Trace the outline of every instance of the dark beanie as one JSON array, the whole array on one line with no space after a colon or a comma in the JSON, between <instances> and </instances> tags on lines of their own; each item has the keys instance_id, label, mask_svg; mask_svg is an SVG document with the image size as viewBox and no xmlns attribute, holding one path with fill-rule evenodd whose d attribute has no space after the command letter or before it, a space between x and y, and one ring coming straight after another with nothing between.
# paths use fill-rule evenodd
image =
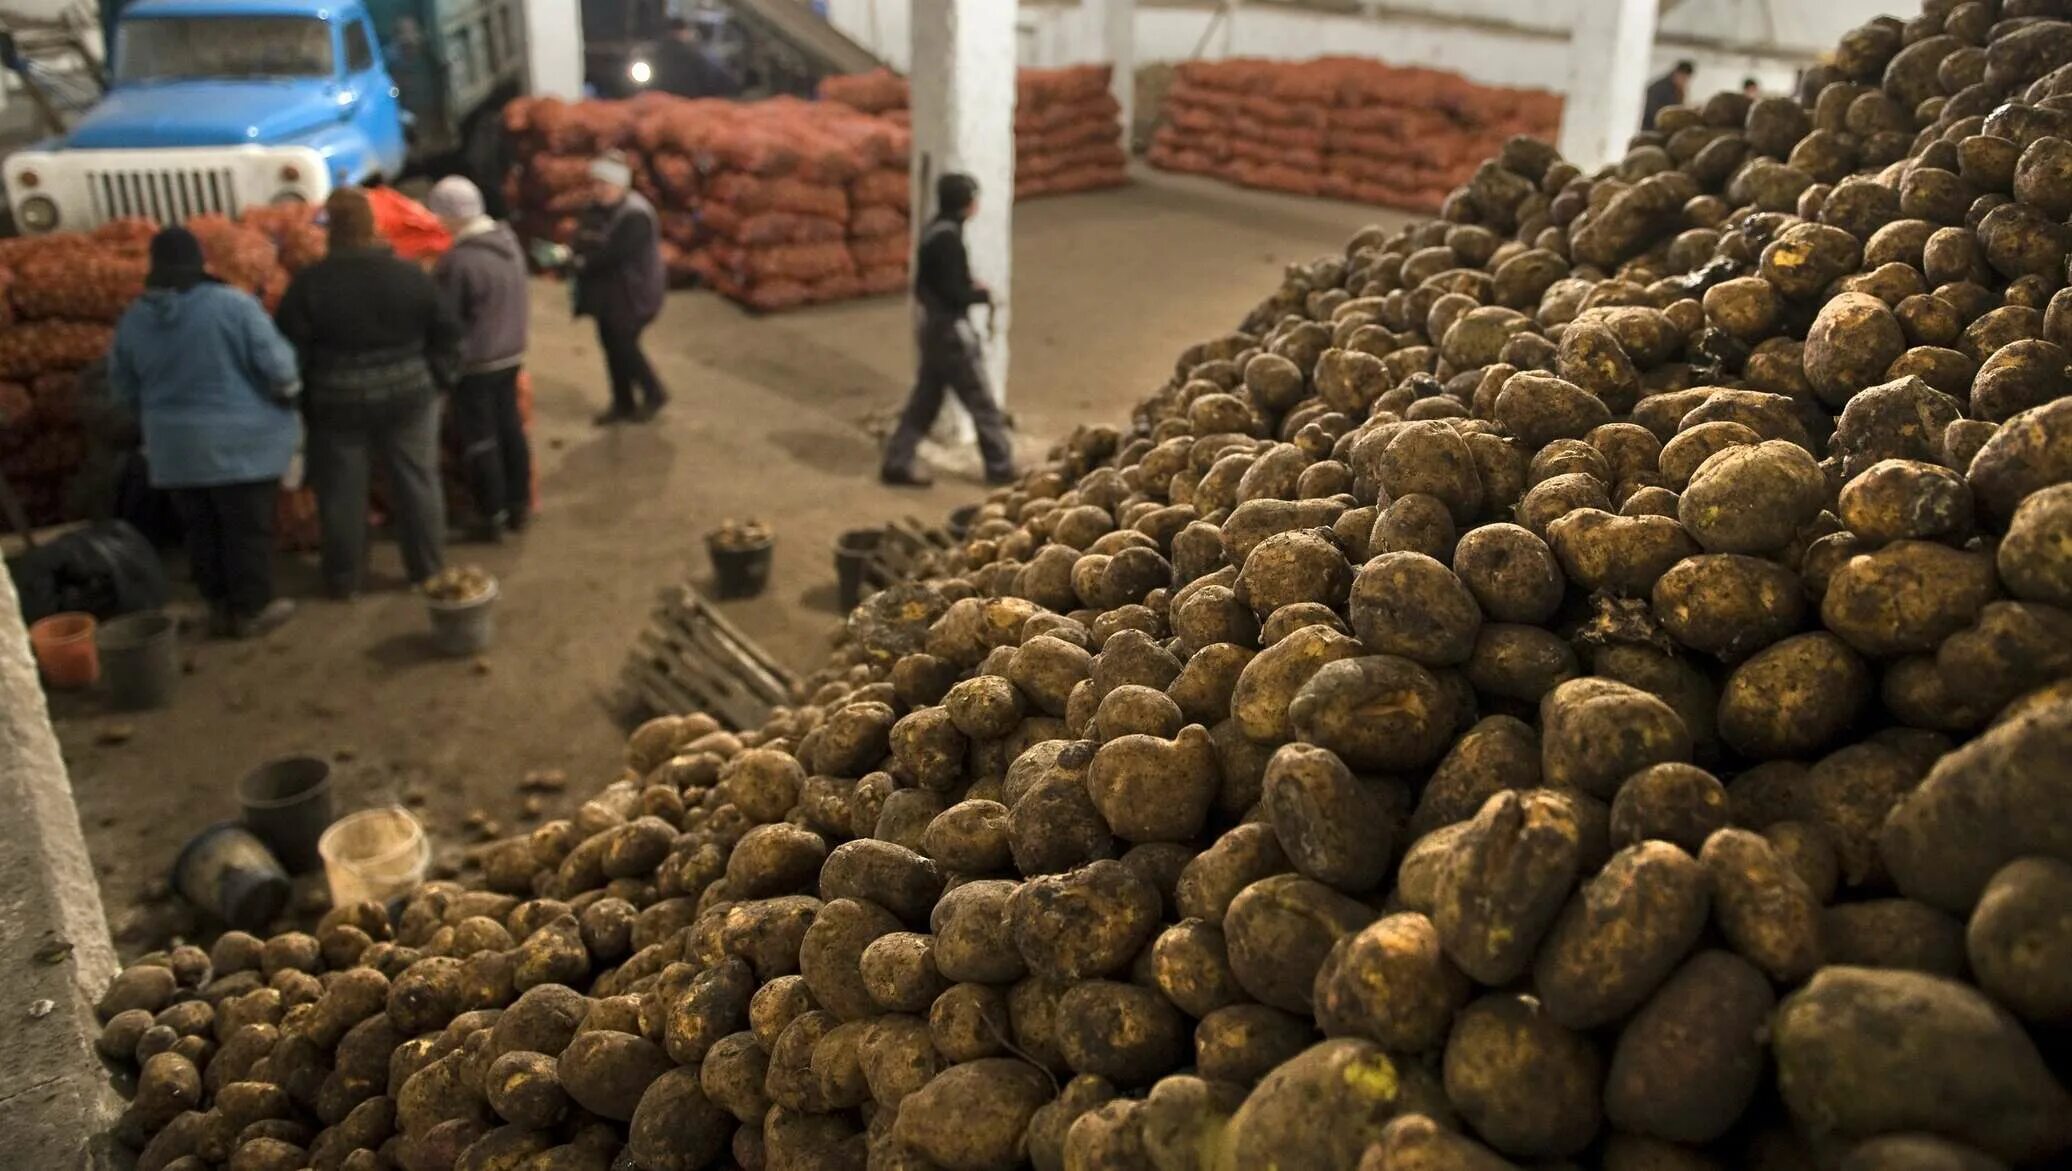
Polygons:
<instances>
[{"instance_id":1,"label":"dark beanie","mask_svg":"<svg viewBox=\"0 0 2072 1171\"><path fill-rule=\"evenodd\" d=\"M946 172L939 177L937 183L937 204L939 214L960 217L969 209L979 193L979 186L976 180L968 175L956 172Z\"/></svg>"},{"instance_id":2,"label":"dark beanie","mask_svg":"<svg viewBox=\"0 0 2072 1171\"><path fill-rule=\"evenodd\" d=\"M205 279L206 262L200 243L194 234L184 227L172 226L161 230L153 236L149 244L149 270L146 281L148 287L185 289Z\"/></svg>"}]
</instances>

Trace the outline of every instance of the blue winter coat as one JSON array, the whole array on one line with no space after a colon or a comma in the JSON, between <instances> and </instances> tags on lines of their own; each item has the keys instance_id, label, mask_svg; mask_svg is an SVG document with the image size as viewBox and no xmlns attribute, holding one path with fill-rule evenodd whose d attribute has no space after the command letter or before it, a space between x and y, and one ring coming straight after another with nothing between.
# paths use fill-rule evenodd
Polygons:
<instances>
[{"instance_id":1,"label":"blue winter coat","mask_svg":"<svg viewBox=\"0 0 2072 1171\"><path fill-rule=\"evenodd\" d=\"M117 327L108 365L112 398L138 413L152 485L162 488L196 487L276 479L286 472L299 444L300 422L292 404L300 389L296 354L255 298L227 285L207 281L185 290L150 289L127 309Z\"/></svg>"}]
</instances>

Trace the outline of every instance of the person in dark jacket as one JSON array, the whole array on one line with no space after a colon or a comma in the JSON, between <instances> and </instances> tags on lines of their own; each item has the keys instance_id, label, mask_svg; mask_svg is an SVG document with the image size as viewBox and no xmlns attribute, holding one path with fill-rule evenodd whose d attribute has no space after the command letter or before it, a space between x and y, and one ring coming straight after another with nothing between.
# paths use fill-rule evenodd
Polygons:
<instances>
[{"instance_id":1,"label":"person in dark jacket","mask_svg":"<svg viewBox=\"0 0 2072 1171\"><path fill-rule=\"evenodd\" d=\"M450 400L451 420L463 447L463 460L478 511L474 534L480 539L496 542L504 529L523 530L530 516L531 456L518 409L517 385L527 343L529 315L528 273L522 247L511 229L487 216L482 192L467 178L456 175L440 180L428 194L427 205L441 220L455 242L434 266L434 280L463 330L460 377Z\"/></svg>"},{"instance_id":2,"label":"person in dark jacket","mask_svg":"<svg viewBox=\"0 0 2072 1171\"><path fill-rule=\"evenodd\" d=\"M666 24L666 35L656 48L654 66L654 89L686 98L732 98L738 95L741 87L737 79L705 50L690 22L681 17L671 17Z\"/></svg>"},{"instance_id":3,"label":"person in dark jacket","mask_svg":"<svg viewBox=\"0 0 2072 1171\"><path fill-rule=\"evenodd\" d=\"M278 626L292 616L294 603L273 593L274 522L281 481L297 450L301 432L292 407L301 386L294 352L254 297L208 277L200 244L184 227L161 230L150 242L146 292L125 311L118 325L107 366L110 396L139 415L151 484L169 491L184 528L195 584L210 609L210 631L219 636L251 637Z\"/></svg>"},{"instance_id":4,"label":"person in dark jacket","mask_svg":"<svg viewBox=\"0 0 2072 1171\"><path fill-rule=\"evenodd\" d=\"M1680 104L1685 100L1690 81L1695 71L1695 64L1689 60L1678 61L1670 72L1650 83L1646 92L1642 130L1654 130L1658 114L1667 107Z\"/></svg>"},{"instance_id":5,"label":"person in dark jacket","mask_svg":"<svg viewBox=\"0 0 2072 1171\"><path fill-rule=\"evenodd\" d=\"M632 190L629 164L614 151L591 162L592 204L585 214L574 244L575 315L593 317L606 360L612 395L611 406L593 421L600 425L651 419L667 402L669 397L640 346L640 335L660 312L666 287L656 213L646 199Z\"/></svg>"},{"instance_id":6,"label":"person in dark jacket","mask_svg":"<svg viewBox=\"0 0 2072 1171\"><path fill-rule=\"evenodd\" d=\"M318 499L323 576L333 597L349 598L361 587L366 565L370 462L381 462L408 580L419 585L443 568L445 511L437 464L439 393L458 378L462 332L425 270L399 258L377 238L372 210L364 191L341 187L327 199L329 254L294 276L277 311L277 323L299 354L308 437L307 472Z\"/></svg>"},{"instance_id":7,"label":"person in dark jacket","mask_svg":"<svg viewBox=\"0 0 2072 1171\"><path fill-rule=\"evenodd\" d=\"M976 180L955 172L942 174L937 183L938 214L923 232L915 270L915 332L918 356L916 381L900 419L887 444L881 471L883 483L900 486L926 486L933 481L915 465L919 442L935 423L947 391L955 394L973 421L988 483L1003 484L1015 478L1011 440L1004 417L987 384L981 340L968 318L970 308L993 300L987 287L971 277L962 226L977 210L979 191Z\"/></svg>"}]
</instances>

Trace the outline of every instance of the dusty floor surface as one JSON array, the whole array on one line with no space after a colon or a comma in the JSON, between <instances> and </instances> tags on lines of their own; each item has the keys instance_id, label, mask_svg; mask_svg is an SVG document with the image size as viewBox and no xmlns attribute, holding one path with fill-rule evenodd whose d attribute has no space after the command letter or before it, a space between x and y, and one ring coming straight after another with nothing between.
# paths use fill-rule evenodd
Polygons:
<instances>
[{"instance_id":1,"label":"dusty floor surface","mask_svg":"<svg viewBox=\"0 0 2072 1171\"><path fill-rule=\"evenodd\" d=\"M924 493L880 487L869 424L898 410L912 369L904 302L889 298L755 319L709 293L674 294L647 344L675 400L657 424L598 431L588 421L604 400L601 359L587 326L568 322L561 287L536 288L532 369L544 514L523 539L500 547L453 545L450 561L484 565L502 580L495 647L480 664L436 658L427 641L424 603L402 589L393 547L376 548L376 589L350 604L309 599L290 625L257 644L201 643L189 649L190 671L170 709L138 715L111 714L97 694L55 696L54 712L118 946L129 955L196 928L191 909L163 895L163 878L181 844L204 825L237 816L233 786L240 775L271 757L307 752L332 760L340 812L401 800L415 805L448 858L486 834L467 828L470 813L504 834L526 827L518 784L532 770L566 770L569 790L545 798L547 818L614 776L624 737L609 703L623 659L662 586L710 576L700 536L723 517L759 516L778 534L772 586L763 598L726 605L728 615L783 663L810 668L838 622L830 548L836 533L908 513L934 522L983 493L978 483L946 477ZM1079 422L1126 423L1128 407L1163 380L1180 348L1229 327L1273 285L1283 264L1337 249L1359 227L1393 215L1355 206L1259 194L1148 172L1127 190L1021 204L1017 209L1011 407L1031 456ZM301 558L281 569L284 589L308 597L316 591L313 564Z\"/></svg>"}]
</instances>

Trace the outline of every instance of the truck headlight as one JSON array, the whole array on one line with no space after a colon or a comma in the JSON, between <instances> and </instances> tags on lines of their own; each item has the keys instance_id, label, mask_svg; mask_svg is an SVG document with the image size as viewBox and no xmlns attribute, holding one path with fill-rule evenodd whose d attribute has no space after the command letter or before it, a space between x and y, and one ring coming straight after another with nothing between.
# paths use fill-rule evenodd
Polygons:
<instances>
[{"instance_id":1,"label":"truck headlight","mask_svg":"<svg viewBox=\"0 0 2072 1171\"><path fill-rule=\"evenodd\" d=\"M52 199L44 196L34 196L23 201L17 211L21 227L32 232L47 232L57 227L61 218L58 206Z\"/></svg>"},{"instance_id":2,"label":"truck headlight","mask_svg":"<svg viewBox=\"0 0 2072 1171\"><path fill-rule=\"evenodd\" d=\"M652 69L650 64L644 60L634 60L629 66L628 71L630 79L637 85L647 85L652 78Z\"/></svg>"}]
</instances>

